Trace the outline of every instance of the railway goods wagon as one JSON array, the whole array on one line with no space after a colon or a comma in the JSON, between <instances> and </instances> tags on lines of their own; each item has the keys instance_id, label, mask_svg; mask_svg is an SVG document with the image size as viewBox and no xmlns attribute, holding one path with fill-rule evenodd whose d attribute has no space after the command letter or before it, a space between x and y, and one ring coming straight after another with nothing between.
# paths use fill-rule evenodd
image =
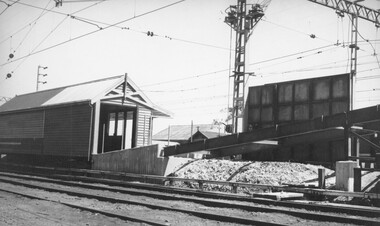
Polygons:
<instances>
[{"instance_id":1,"label":"railway goods wagon","mask_svg":"<svg viewBox=\"0 0 380 226\"><path fill-rule=\"evenodd\" d=\"M151 135L153 118L160 117L170 117L169 113L154 105L127 76L123 75L69 86L20 95L15 97L0 107L0 154L13 155L57 156L58 157L90 159L91 155L116 150L126 149L151 144Z\"/></svg>"}]
</instances>

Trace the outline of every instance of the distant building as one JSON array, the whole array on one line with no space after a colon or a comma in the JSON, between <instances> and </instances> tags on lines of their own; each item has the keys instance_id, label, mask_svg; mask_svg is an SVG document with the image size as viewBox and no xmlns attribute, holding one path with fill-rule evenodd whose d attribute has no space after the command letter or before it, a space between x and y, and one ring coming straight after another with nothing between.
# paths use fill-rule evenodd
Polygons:
<instances>
[{"instance_id":1,"label":"distant building","mask_svg":"<svg viewBox=\"0 0 380 226\"><path fill-rule=\"evenodd\" d=\"M210 131L199 131L199 130L192 135L189 139L188 139L190 143L191 139L193 142L196 141L207 139L214 138L222 136L224 136L224 133L222 134L218 132Z\"/></svg>"},{"instance_id":2,"label":"distant building","mask_svg":"<svg viewBox=\"0 0 380 226\"><path fill-rule=\"evenodd\" d=\"M209 124L198 124L193 126L189 125L174 125L167 128L159 132L153 136L153 143L159 144L162 146L166 146L169 142L169 145L182 144L190 143L192 141L194 142L212 138L223 136L225 136L224 130L217 125ZM178 155L180 157L198 158L202 158L210 152L206 151L199 151L193 153Z\"/></svg>"},{"instance_id":3,"label":"distant building","mask_svg":"<svg viewBox=\"0 0 380 226\"><path fill-rule=\"evenodd\" d=\"M151 144L153 119L157 117L170 117L169 113L153 104L130 79L124 76L117 76L64 87L25 94L17 96L0 106L0 154L15 154L51 156L88 159L93 155L105 152L143 146Z\"/></svg>"},{"instance_id":4,"label":"distant building","mask_svg":"<svg viewBox=\"0 0 380 226\"><path fill-rule=\"evenodd\" d=\"M193 136L198 132L199 132L195 138L199 138L202 137L202 133L205 138L207 137L210 138L215 137L220 135L224 135L224 131L217 126L218 125L208 124L197 124L192 126L190 125L172 125L169 127L153 135L153 141L163 141L168 142L166 141L174 142L182 144L184 143L188 143L190 140L191 136Z\"/></svg>"}]
</instances>

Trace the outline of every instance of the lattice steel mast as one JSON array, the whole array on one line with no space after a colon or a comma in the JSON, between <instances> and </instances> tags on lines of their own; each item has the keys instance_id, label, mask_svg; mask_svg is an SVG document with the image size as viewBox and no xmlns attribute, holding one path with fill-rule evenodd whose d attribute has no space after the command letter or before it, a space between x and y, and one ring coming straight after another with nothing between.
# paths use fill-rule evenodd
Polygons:
<instances>
[{"instance_id":1,"label":"lattice steel mast","mask_svg":"<svg viewBox=\"0 0 380 226\"><path fill-rule=\"evenodd\" d=\"M354 110L355 85L356 81L357 65L357 52L359 48L357 44L358 30L358 18L360 18L374 23L378 28L380 25L379 21L380 19L380 12L370 8L357 4L357 3L365 0L356 0L352 1L344 0L307 0L333 9L340 15L348 14L350 17L352 25L351 28L351 38L349 48L351 49L350 52L350 103L349 110Z\"/></svg>"},{"instance_id":2,"label":"lattice steel mast","mask_svg":"<svg viewBox=\"0 0 380 226\"><path fill-rule=\"evenodd\" d=\"M232 132L237 133L242 131L242 125L244 114L245 88L245 79L246 75L245 68L246 45L254 27L260 20L264 16L263 7L259 4L247 4L246 0L238 0L236 5L232 5L226 9L227 16L225 18L225 22L236 32L235 49L235 60L234 69L232 77L234 78L233 87L233 98L232 121ZM247 6L251 8L247 10Z\"/></svg>"}]
</instances>

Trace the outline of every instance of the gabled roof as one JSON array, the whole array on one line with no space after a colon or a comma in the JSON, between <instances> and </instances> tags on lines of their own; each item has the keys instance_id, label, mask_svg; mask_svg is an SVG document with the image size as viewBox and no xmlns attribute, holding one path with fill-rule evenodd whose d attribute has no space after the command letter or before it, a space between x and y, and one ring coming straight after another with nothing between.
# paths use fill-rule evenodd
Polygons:
<instances>
[{"instance_id":1,"label":"gabled roof","mask_svg":"<svg viewBox=\"0 0 380 226\"><path fill-rule=\"evenodd\" d=\"M193 138L200 135L206 138L207 139L215 138L218 137L226 135L223 133L221 133L213 131L198 131L192 135Z\"/></svg>"},{"instance_id":2,"label":"gabled roof","mask_svg":"<svg viewBox=\"0 0 380 226\"><path fill-rule=\"evenodd\" d=\"M191 136L191 125L174 125L170 126L170 140L174 142L177 141L187 141ZM209 131L217 132L218 130L217 126L216 126L212 124L200 124L196 125L193 125L193 134L194 134L198 131L204 132ZM169 131L168 128L161 131L154 135L152 139L155 140L160 141L158 140L164 141L168 140L168 135Z\"/></svg>"},{"instance_id":3,"label":"gabled roof","mask_svg":"<svg viewBox=\"0 0 380 226\"><path fill-rule=\"evenodd\" d=\"M125 103L132 103L144 106L152 111L154 116L170 117L171 113L168 112L154 105L140 90L131 80L130 78L126 79L124 75L102 79L58 88L20 95L13 98L4 104L0 106L0 112L7 112L31 109L65 104L85 102L95 103L96 101L109 100L118 101L121 105L123 97L125 97ZM126 80L128 85L124 86L124 85ZM125 89L125 96L123 90Z\"/></svg>"}]
</instances>

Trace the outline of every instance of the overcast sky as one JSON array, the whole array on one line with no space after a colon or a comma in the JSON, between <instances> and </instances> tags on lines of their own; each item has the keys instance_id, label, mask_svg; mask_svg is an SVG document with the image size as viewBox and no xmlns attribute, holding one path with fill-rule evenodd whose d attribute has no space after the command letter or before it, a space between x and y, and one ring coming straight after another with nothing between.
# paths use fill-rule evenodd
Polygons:
<instances>
[{"instance_id":1,"label":"overcast sky","mask_svg":"<svg viewBox=\"0 0 380 226\"><path fill-rule=\"evenodd\" d=\"M36 88L37 65L47 66L48 69L40 71L49 75L45 78L47 84L41 85L39 90L48 89L128 73L128 75L155 104L174 113L173 119L156 121L156 131L165 127L169 124L190 124L192 119L195 123L211 123L213 119L226 117L220 110L227 107L229 98L229 66L234 64L230 59L230 44L234 45L234 37L228 25L224 23L225 11L228 6L236 4L236 0L187 0L183 1L167 0L107 0L103 1L83 0L64 0L62 6L56 8L54 0L21 0L17 2L9 0L0 0L0 97L12 97L20 94L34 92ZM347 15L343 18L339 18L334 10L305 0L272 0L265 12L265 16L255 28L248 44L246 71L256 73L249 80L249 86L295 79L317 77L345 73L349 71L349 49L340 43L349 41L349 20ZM358 72L356 108L380 104L380 65L374 53L380 53L380 37L379 30L373 23L359 19L359 45ZM360 3L374 9L380 9L380 0L367 0ZM7 73L12 73L12 78L6 79ZM147 31L154 32L154 36L148 36ZM248 3L256 3L261 1L252 0ZM14 54L13 58L9 59L10 52ZM317 38L310 38L313 33Z\"/></svg>"}]
</instances>

